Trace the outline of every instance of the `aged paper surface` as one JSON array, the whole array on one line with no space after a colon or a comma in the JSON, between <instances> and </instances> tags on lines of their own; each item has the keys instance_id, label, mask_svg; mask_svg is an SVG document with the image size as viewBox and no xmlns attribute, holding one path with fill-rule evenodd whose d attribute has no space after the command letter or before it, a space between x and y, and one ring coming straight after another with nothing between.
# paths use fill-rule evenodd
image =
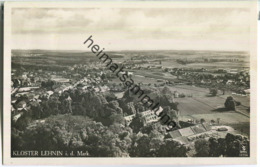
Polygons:
<instances>
[{"instance_id":1,"label":"aged paper surface","mask_svg":"<svg viewBox=\"0 0 260 167\"><path fill-rule=\"evenodd\" d=\"M222 1L146 2L22 2L5 2L4 21L4 95L4 164L26 165L31 164L59 164L63 165L88 164L256 164L256 45L257 1Z\"/></svg>"}]
</instances>

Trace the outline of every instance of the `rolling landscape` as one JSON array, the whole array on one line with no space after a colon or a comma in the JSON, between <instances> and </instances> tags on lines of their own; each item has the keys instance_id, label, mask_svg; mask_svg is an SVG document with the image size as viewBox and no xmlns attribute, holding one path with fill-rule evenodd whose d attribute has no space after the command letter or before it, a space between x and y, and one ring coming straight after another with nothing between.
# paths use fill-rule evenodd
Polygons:
<instances>
[{"instance_id":1,"label":"rolling landscape","mask_svg":"<svg viewBox=\"0 0 260 167\"><path fill-rule=\"evenodd\" d=\"M196 135L206 139L210 137L225 138L227 134L232 135L242 135L249 140L250 122L250 88L249 65L249 56L246 52L206 51L112 51L107 53L118 65L124 66L135 83L152 97L163 102L162 107L177 121L179 126L171 130L162 130L157 132L162 139L169 135L175 141L182 143L186 151L185 156L199 156L194 145L196 145ZM150 111L135 98L131 98L127 93L129 89L91 52L73 51L29 50L12 50L12 128L16 129L15 136L19 136L18 130L26 134L41 125L48 126L66 117L72 120L91 121L100 122L104 127L123 126L131 140L134 140L133 135L141 133L149 135L145 130L149 127L155 130L159 127L164 128L155 117L149 118L143 114ZM84 156L162 156L159 154L137 153L134 146L128 146L124 149L120 146L121 151L119 155L112 151L112 154L102 155L95 151L94 147L87 146L89 141L80 137L79 141L84 142L78 147L89 152ZM200 125L207 126L211 128L198 132L194 131L191 135L186 132L181 136L173 136L179 131L181 133L194 126ZM106 99L104 105L104 110L95 105L95 98L87 94L91 92ZM107 105L118 108L114 112L107 109ZM134 121L141 118L145 121L140 125ZM234 153L228 153L221 156L230 156ZM104 116L97 114L102 111ZM23 149L29 149L24 144ZM14 136L12 141L18 140ZM235 156L240 156L239 151ZM177 156L170 154L166 156ZM88 97L90 101L85 101Z\"/></svg>"}]
</instances>

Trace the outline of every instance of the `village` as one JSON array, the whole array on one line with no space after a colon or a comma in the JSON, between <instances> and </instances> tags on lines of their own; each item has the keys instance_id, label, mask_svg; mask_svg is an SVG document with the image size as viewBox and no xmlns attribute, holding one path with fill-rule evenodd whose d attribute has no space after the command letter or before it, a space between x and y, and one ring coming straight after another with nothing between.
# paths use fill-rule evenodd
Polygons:
<instances>
[{"instance_id":1,"label":"village","mask_svg":"<svg viewBox=\"0 0 260 167\"><path fill-rule=\"evenodd\" d=\"M178 122L178 126L169 132L161 123L160 117L156 116L153 112L144 106L128 93L127 87L121 83L115 75L105 68L103 64L97 61L84 61L84 63L67 65L58 70L47 70L40 65L29 69L25 67L21 64L12 70L12 102L11 109L13 126L21 130L32 128L41 124L46 124L46 120L53 115L65 114L86 116L107 126L118 123L125 127L129 127L137 134L149 127L156 129L160 128L160 134L166 138L170 138L191 149L191 151L187 151L187 156L194 156L195 152L194 144L198 139L221 138L225 138L227 134L239 135L243 135L246 142L249 138L249 118L250 108L249 104L250 88L250 78L248 68L238 69L219 68L215 69L183 67L172 67L164 66L164 59L158 60L158 58L148 59L143 59L133 57L127 61L127 57L116 55L116 62L124 64L129 74L144 90L153 97L161 102L161 110L165 110L172 118ZM31 118L25 123L28 113ZM202 61L209 63L212 60ZM179 64L179 59L174 61ZM227 61L222 59L218 61ZM240 62L238 59L234 62Z\"/></svg>"}]
</instances>

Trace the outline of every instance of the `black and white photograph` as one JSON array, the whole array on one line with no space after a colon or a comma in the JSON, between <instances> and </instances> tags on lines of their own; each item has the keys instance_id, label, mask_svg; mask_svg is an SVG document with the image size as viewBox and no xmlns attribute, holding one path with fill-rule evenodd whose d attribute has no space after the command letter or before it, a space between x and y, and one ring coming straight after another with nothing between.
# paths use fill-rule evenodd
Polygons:
<instances>
[{"instance_id":1,"label":"black and white photograph","mask_svg":"<svg viewBox=\"0 0 260 167\"><path fill-rule=\"evenodd\" d=\"M18 3L8 2L5 13L5 40L4 69L4 129L8 134L4 136L6 164L38 164L62 163L76 164L78 159L81 164L95 163L99 164L105 157L112 163L128 162L178 164L218 164L222 163L241 164L252 164L256 163L256 60L256 24L253 20L259 18L254 1L233 2L225 1L221 3L202 1L196 6L194 2L89 2L74 4L62 2L51 3L31 2ZM200 158L211 158L210 162L203 162ZM164 162L159 158L167 158ZM142 158L143 162L137 159Z\"/></svg>"}]
</instances>

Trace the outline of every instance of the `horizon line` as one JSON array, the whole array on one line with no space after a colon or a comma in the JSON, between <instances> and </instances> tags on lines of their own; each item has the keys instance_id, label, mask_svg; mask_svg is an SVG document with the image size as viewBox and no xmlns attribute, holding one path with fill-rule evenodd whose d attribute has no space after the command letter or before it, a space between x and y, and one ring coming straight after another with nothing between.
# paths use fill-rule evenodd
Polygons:
<instances>
[{"instance_id":1,"label":"horizon line","mask_svg":"<svg viewBox=\"0 0 260 167\"><path fill-rule=\"evenodd\" d=\"M125 52L134 51L207 51L224 52L244 52L248 53L251 51L241 50L205 50L207 49L203 50L189 49L157 49L159 50L153 49L136 50L130 50L124 49L126 50L107 50L104 52L120 52L127 51ZM50 51L66 51L83 52L91 52L91 50L89 51L82 50L78 49L79 50L75 49L11 49L11 51L14 50L25 50L23 51L29 50L33 50Z\"/></svg>"}]
</instances>

